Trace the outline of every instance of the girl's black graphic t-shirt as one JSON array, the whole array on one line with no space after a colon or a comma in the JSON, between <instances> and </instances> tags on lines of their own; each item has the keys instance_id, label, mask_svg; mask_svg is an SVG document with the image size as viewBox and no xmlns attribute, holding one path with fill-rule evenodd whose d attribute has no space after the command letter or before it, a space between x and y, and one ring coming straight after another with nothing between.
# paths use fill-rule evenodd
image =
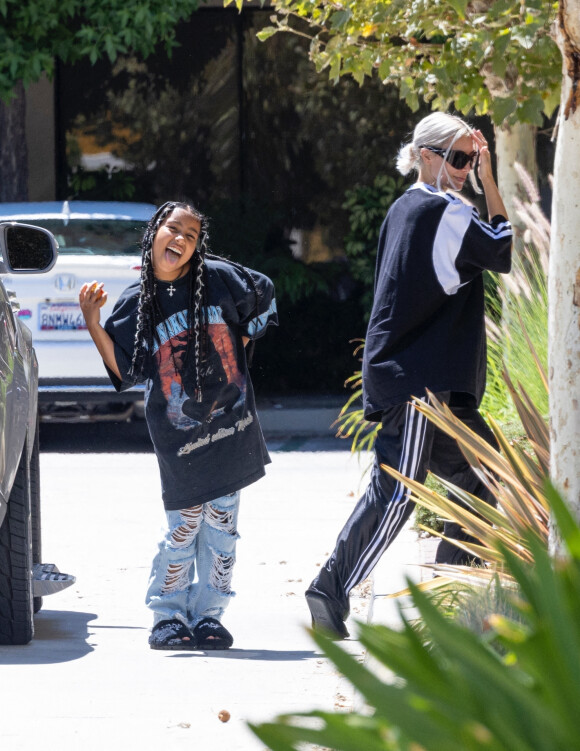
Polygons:
<instances>
[{"instance_id":1,"label":"girl's black graphic t-shirt","mask_svg":"<svg viewBox=\"0 0 580 751\"><path fill-rule=\"evenodd\" d=\"M172 283L157 281L157 295L164 319L157 327L157 336L148 371L140 380L146 384L145 415L160 469L163 502L166 510L178 510L207 502L245 487L262 477L270 460L259 423L242 337L259 338L270 324L278 324L273 284L266 276L246 268L257 288L258 296L242 271L227 262L207 260L207 304L208 338L206 359L202 365L203 386L201 403L195 399L195 358L192 345L184 366L187 327L190 274ZM104 328L114 341L116 362L124 379L120 380L108 369L109 376L117 391L124 391L138 382L129 376L135 340L140 285L137 281L123 292Z\"/></svg>"}]
</instances>

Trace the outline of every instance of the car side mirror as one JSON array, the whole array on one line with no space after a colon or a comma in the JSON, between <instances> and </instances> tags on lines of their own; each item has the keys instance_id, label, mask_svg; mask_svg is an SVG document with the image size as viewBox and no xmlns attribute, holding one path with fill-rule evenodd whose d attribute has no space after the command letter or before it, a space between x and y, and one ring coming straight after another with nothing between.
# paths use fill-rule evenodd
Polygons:
<instances>
[{"instance_id":1,"label":"car side mirror","mask_svg":"<svg viewBox=\"0 0 580 751\"><path fill-rule=\"evenodd\" d=\"M45 272L50 270L56 261L58 250L58 245L53 235L48 230L30 225L11 222L9 223L0 223L0 255L5 272L32 273Z\"/></svg>"}]
</instances>

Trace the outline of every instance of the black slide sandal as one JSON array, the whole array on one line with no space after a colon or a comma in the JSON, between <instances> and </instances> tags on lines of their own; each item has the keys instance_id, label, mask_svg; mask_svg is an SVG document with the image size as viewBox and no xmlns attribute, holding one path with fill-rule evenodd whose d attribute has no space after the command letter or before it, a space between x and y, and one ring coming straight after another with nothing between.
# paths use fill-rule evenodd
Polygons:
<instances>
[{"instance_id":1,"label":"black slide sandal","mask_svg":"<svg viewBox=\"0 0 580 751\"><path fill-rule=\"evenodd\" d=\"M198 650L222 650L229 649L233 643L233 637L219 621L213 618L204 618L194 628L193 632Z\"/></svg>"},{"instance_id":2,"label":"black slide sandal","mask_svg":"<svg viewBox=\"0 0 580 751\"><path fill-rule=\"evenodd\" d=\"M162 621L156 624L152 630L149 640L150 649L163 650L192 650L196 649L195 640L190 630L180 621L176 619Z\"/></svg>"}]
</instances>

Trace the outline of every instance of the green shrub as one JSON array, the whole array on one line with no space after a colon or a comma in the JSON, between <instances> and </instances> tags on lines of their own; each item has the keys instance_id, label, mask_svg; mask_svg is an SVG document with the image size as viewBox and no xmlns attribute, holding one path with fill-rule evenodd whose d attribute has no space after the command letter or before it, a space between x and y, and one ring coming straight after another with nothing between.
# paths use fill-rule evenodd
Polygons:
<instances>
[{"instance_id":1,"label":"green shrub","mask_svg":"<svg viewBox=\"0 0 580 751\"><path fill-rule=\"evenodd\" d=\"M378 175L372 185L357 185L346 192L343 207L348 213L349 231L344 240L344 249L350 263L351 275L361 284L362 290L361 301L363 309L366 311L365 320L369 317L373 299L374 277L376 257L380 228L391 205L406 190L404 179L400 177L394 178L387 175Z\"/></svg>"},{"instance_id":2,"label":"green shrub","mask_svg":"<svg viewBox=\"0 0 580 751\"><path fill-rule=\"evenodd\" d=\"M512 199L525 226L523 247L513 255L512 271L509 275L495 275L495 288L487 287L487 324L488 348L487 390L482 405L482 411L491 413L504 424L518 419L503 376L504 367L508 370L514 383L524 384L528 393L543 415L548 415L548 399L541 373L536 364L537 359L546 370L548 342L548 305L547 278L551 225L540 209L540 198L532 182L523 169L519 168L522 184L529 195L526 201Z\"/></svg>"},{"instance_id":3,"label":"green shrub","mask_svg":"<svg viewBox=\"0 0 580 751\"><path fill-rule=\"evenodd\" d=\"M69 171L67 182L69 198L76 200L95 201L127 201L135 199L136 188L134 175L127 171L116 169L110 171L106 169L92 170L86 170L79 166L73 171Z\"/></svg>"},{"instance_id":4,"label":"green shrub","mask_svg":"<svg viewBox=\"0 0 580 751\"><path fill-rule=\"evenodd\" d=\"M547 422L523 388L517 391L507 373L503 374L527 439L520 442L509 441L495 421L490 419L491 428L500 447L499 451L461 422L446 405L442 404L431 394L429 405L417 399L414 407L428 418L435 426L455 439L469 462L496 501L496 507L440 478L436 478L450 497L446 497L438 490L406 477L388 465L382 465L383 470L408 487L413 499L444 519L460 524L477 542L455 543L473 556L488 562L488 566L481 569L434 564L435 571L463 580L468 579L486 584L497 575L509 584L502 551L506 549L525 563L530 563L532 556L527 541L531 534L543 545L547 547L550 510L544 491L544 477L548 474L550 442ZM453 501L456 497L462 505Z\"/></svg>"},{"instance_id":5,"label":"green shrub","mask_svg":"<svg viewBox=\"0 0 580 751\"><path fill-rule=\"evenodd\" d=\"M277 330L257 343L253 361L252 378L257 394L264 395L315 393L338 393L342 387L350 356L349 339L358 334L363 316L356 294L343 295L341 291L347 270L345 262L305 263L293 256L290 242L283 230L285 219L281 209L263 202L248 202L243 206L234 199L210 206L210 249L216 253L257 269L271 278L275 284L280 324ZM303 363L305 367L296 367L296 363Z\"/></svg>"},{"instance_id":6,"label":"green shrub","mask_svg":"<svg viewBox=\"0 0 580 751\"><path fill-rule=\"evenodd\" d=\"M577 718L580 698L580 528L557 492L549 484L545 490L566 546L568 557L554 562L543 545L532 532L525 541L532 553L532 565L526 564L505 548L502 552L515 587L509 596L519 618L514 620L490 611L487 631L482 636L444 616L425 593L412 584L408 584L422 624L421 633L402 615L402 632L382 626L360 624L360 642L373 658L393 673L393 681L383 679L323 635L313 633L316 643L365 698L369 714L336 714L317 711L302 715L282 716L275 722L252 727L253 731L273 751L296 751L312 744L336 751L497 751L568 751L579 748Z\"/></svg>"},{"instance_id":7,"label":"green shrub","mask_svg":"<svg viewBox=\"0 0 580 751\"><path fill-rule=\"evenodd\" d=\"M427 508L421 504L417 502L414 514L414 528L417 530L422 529L428 531L442 533L444 526L444 522L439 513ZM444 495L445 490L444 486L433 476L429 475L424 485L429 489Z\"/></svg>"}]
</instances>

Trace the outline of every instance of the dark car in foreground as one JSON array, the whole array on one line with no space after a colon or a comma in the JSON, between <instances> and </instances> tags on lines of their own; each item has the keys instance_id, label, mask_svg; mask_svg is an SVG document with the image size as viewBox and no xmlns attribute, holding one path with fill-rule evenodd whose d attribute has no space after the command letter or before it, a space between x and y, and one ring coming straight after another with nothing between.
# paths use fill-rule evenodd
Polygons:
<instances>
[{"instance_id":1,"label":"dark car in foreground","mask_svg":"<svg viewBox=\"0 0 580 751\"><path fill-rule=\"evenodd\" d=\"M38 367L30 331L19 317L19 304L13 292L4 283L7 274L20 276L48 272L54 265L57 255L57 245L51 232L28 225L13 223L0 223L0 644L26 644L32 639L34 632L34 613L40 609L43 596L59 591L74 582L74 577L60 573L54 564L41 564L40 488L38 428Z\"/></svg>"}]
</instances>

